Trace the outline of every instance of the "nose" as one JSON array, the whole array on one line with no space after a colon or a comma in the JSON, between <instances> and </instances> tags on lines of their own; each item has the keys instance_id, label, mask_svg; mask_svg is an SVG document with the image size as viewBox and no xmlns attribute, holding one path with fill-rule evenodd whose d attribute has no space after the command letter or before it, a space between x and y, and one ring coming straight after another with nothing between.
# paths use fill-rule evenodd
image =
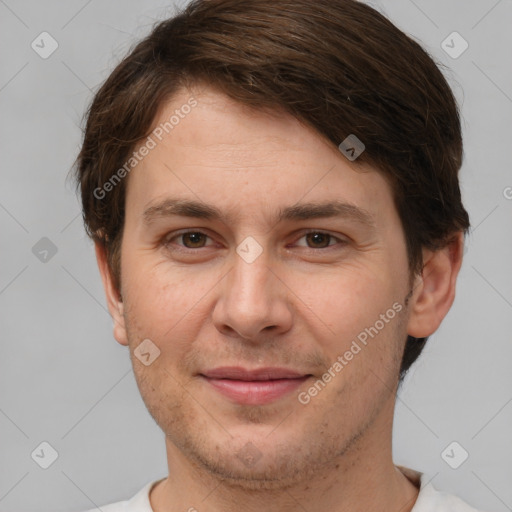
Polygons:
<instances>
[{"instance_id":1,"label":"nose","mask_svg":"<svg viewBox=\"0 0 512 512\"><path fill-rule=\"evenodd\" d=\"M226 278L221 281L218 291L219 295L214 308L212 319L215 326L223 335L240 338L256 343L283 333L290 329L292 324L292 310L288 300L290 293L282 278L278 277L278 269L272 266L264 251L252 264L247 262L237 254L234 255L234 263Z\"/></svg>"}]
</instances>

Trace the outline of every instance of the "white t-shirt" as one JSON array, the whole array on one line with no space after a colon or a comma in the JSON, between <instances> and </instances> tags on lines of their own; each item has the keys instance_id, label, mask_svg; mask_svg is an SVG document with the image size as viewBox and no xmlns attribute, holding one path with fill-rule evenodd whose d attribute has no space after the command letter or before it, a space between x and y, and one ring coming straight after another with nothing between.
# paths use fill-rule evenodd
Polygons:
<instances>
[{"instance_id":1,"label":"white t-shirt","mask_svg":"<svg viewBox=\"0 0 512 512\"><path fill-rule=\"evenodd\" d=\"M441 491L437 491L434 486L430 483L424 474L411 469L396 465L404 475L416 485L420 487L419 494L411 512L480 512L456 496ZM150 503L149 496L151 488L158 483L161 479L147 483L135 496L128 500L101 506L101 512L154 512ZM91 509L84 512L96 512L100 509Z\"/></svg>"}]
</instances>

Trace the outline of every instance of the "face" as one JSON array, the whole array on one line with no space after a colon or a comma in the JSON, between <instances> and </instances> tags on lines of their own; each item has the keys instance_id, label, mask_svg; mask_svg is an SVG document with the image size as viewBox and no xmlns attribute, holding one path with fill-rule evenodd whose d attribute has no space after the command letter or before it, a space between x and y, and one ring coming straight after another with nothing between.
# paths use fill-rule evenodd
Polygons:
<instances>
[{"instance_id":1,"label":"face","mask_svg":"<svg viewBox=\"0 0 512 512\"><path fill-rule=\"evenodd\" d=\"M352 163L334 147L290 116L250 111L222 95L204 87L181 92L163 107L154 126L168 120L176 109L189 112L149 151L128 177L121 259L122 277L122 319L114 328L118 342L129 345L136 378L147 408L174 447L199 466L230 481L291 482L331 463L364 436L378 436L376 425L392 415L401 356L407 334L408 308L403 301L410 290L405 238L388 183L376 170ZM135 354L140 343L148 339L143 352L159 349L159 356L146 366ZM192 109L181 109L193 97L198 102ZM203 207L185 207L192 200Z\"/></svg>"}]
</instances>

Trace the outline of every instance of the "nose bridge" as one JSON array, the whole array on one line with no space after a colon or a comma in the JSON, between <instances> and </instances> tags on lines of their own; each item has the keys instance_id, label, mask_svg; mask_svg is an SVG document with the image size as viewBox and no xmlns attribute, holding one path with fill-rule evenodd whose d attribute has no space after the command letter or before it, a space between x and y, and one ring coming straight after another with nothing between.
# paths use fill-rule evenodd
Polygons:
<instances>
[{"instance_id":1,"label":"nose bridge","mask_svg":"<svg viewBox=\"0 0 512 512\"><path fill-rule=\"evenodd\" d=\"M289 328L291 319L290 312L286 303L286 295L283 291L282 285L271 270L272 262L268 252L261 247L258 255L254 258L254 248L249 240L248 248L242 243L237 249L237 254L234 254L232 269L222 287L214 313L214 322L219 330L233 332L245 338L257 338L260 332L271 327L277 332Z\"/></svg>"},{"instance_id":2,"label":"nose bridge","mask_svg":"<svg viewBox=\"0 0 512 512\"><path fill-rule=\"evenodd\" d=\"M230 276L227 292L229 301L235 301L230 305L236 307L248 317L263 314L269 307L272 301L273 287L271 282L273 274L269 268L271 263L264 251L252 261L244 259L244 257L237 254L233 263L233 269Z\"/></svg>"}]
</instances>

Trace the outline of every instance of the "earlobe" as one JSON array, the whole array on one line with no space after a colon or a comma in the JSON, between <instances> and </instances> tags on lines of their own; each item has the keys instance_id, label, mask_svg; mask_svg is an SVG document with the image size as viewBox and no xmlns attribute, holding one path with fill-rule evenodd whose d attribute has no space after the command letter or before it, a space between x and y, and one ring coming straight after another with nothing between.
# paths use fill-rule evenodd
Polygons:
<instances>
[{"instance_id":1,"label":"earlobe","mask_svg":"<svg viewBox=\"0 0 512 512\"><path fill-rule=\"evenodd\" d=\"M442 249L435 251L423 250L424 264L422 272L416 279L410 304L410 314L407 333L411 336L418 338L423 338L429 336L436 331L452 305L454 300L455 294L456 281L462 262L464 237L462 232L457 234L451 242Z\"/></svg>"},{"instance_id":2,"label":"earlobe","mask_svg":"<svg viewBox=\"0 0 512 512\"><path fill-rule=\"evenodd\" d=\"M124 316L124 305L119 290L116 289L108 263L104 246L98 242L95 242L95 249L97 262L106 295L107 303L108 308L114 322L113 331L115 339L122 345L128 346L128 342L126 332Z\"/></svg>"}]
</instances>

